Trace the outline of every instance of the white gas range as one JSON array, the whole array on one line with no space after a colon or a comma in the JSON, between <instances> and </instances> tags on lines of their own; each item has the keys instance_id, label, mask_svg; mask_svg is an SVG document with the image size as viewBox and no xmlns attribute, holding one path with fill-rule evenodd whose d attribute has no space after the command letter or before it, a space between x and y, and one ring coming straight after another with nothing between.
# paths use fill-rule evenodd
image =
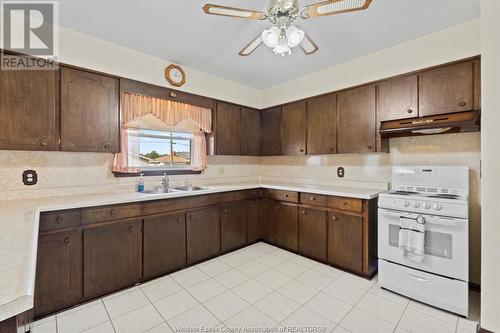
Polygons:
<instances>
[{"instance_id":1,"label":"white gas range","mask_svg":"<svg viewBox=\"0 0 500 333\"><path fill-rule=\"evenodd\" d=\"M382 287L435 306L466 316L468 315L469 241L468 200L468 167L434 166L393 167L391 191L379 195L378 228L379 283Z\"/></svg>"}]
</instances>

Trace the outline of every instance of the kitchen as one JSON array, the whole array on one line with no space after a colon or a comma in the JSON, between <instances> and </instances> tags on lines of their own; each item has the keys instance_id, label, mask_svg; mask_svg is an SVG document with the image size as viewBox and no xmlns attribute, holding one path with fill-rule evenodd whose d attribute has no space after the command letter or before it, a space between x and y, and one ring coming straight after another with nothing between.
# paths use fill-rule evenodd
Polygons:
<instances>
[{"instance_id":1,"label":"kitchen","mask_svg":"<svg viewBox=\"0 0 500 333\"><path fill-rule=\"evenodd\" d=\"M491 143L490 157L495 155L494 115L484 107L498 104L495 94L484 94L494 89L497 45L487 38L495 6L486 0L448 4L461 18L411 38L407 36L383 48L368 48L338 64L323 60L314 73L303 67L292 73L285 61L305 62L335 49L332 40L315 41L320 50L308 56L295 47L292 56L275 56L264 44L247 56L236 54L246 41L233 41L237 51L222 50L233 71L203 72L208 67L176 55L178 65L119 38L114 39L91 30L77 14L93 9L69 0L60 2L59 51L60 63L56 71L1 71L3 104L0 140L0 196L2 260L0 303L1 319L35 331L172 331L176 326L203 327L273 327L320 326L333 332L390 331L476 331L477 321L483 331L495 331L495 261L488 257L496 243L493 221L485 220L498 205L485 204L495 182L485 152ZM397 166L466 167L462 193L468 226L467 238L458 247L468 247L467 274L459 279L471 289L466 310L452 309L380 282L381 236L380 193L395 190L394 171ZM182 14L223 31L232 25L249 29L247 40L269 25L210 14L210 9L194 3L174 6L182 21ZM343 19L375 22L391 6L375 0L364 10L316 19L327 25ZM242 1L225 1L220 5L266 11L267 1L253 6ZM410 202L409 212L423 213L428 194ZM302 21L311 39L320 37L321 26L311 26L315 20ZM13 103L32 98L21 106L36 120L11 111ZM95 27L108 24L103 18L113 7L109 0L94 23ZM280 70L280 77L267 75L252 65ZM122 15L133 15L138 8L131 0ZM398 9L429 11L414 2ZM240 77L236 68L248 63L247 76ZM449 7L436 4L434 20ZM30 88L30 94L15 88L11 81ZM455 179L439 189L455 188L460 181ZM152 15L158 4L153 1L145 11ZM161 142L152 150L146 142ZM446 132L422 135L422 131ZM408 129L407 120L417 120ZM385 306L392 311L375 310Z\"/></svg>"}]
</instances>

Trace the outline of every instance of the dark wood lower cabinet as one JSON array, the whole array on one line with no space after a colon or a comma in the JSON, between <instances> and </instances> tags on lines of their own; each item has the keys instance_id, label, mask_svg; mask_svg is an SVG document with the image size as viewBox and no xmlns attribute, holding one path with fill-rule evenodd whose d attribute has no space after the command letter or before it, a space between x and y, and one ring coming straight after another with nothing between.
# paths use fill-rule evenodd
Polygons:
<instances>
[{"instance_id":1,"label":"dark wood lower cabinet","mask_svg":"<svg viewBox=\"0 0 500 333\"><path fill-rule=\"evenodd\" d=\"M34 306L35 310L35 316L40 316L63 308L77 303L82 297L82 241L81 230L72 230L72 231L53 233L55 234L39 235L38 248Z\"/></svg>"},{"instance_id":2,"label":"dark wood lower cabinet","mask_svg":"<svg viewBox=\"0 0 500 333\"><path fill-rule=\"evenodd\" d=\"M331 264L345 268L352 271L362 273L363 245L363 239L362 216L357 216L344 214L330 213L328 215L328 260Z\"/></svg>"},{"instance_id":3,"label":"dark wood lower cabinet","mask_svg":"<svg viewBox=\"0 0 500 333\"><path fill-rule=\"evenodd\" d=\"M189 265L217 255L220 253L220 207L216 206L188 212L186 216L187 248L187 261Z\"/></svg>"},{"instance_id":4,"label":"dark wood lower cabinet","mask_svg":"<svg viewBox=\"0 0 500 333\"><path fill-rule=\"evenodd\" d=\"M238 203L223 205L221 208L221 251L227 251L244 246L247 242L247 235L248 231L247 220L248 220L247 213L247 202L240 202Z\"/></svg>"},{"instance_id":5,"label":"dark wood lower cabinet","mask_svg":"<svg viewBox=\"0 0 500 333\"><path fill-rule=\"evenodd\" d=\"M173 271L181 268L186 265L186 226L185 213L180 213L165 214L157 216L144 218L143 235L143 278L148 279L156 277Z\"/></svg>"},{"instance_id":6,"label":"dark wood lower cabinet","mask_svg":"<svg viewBox=\"0 0 500 333\"><path fill-rule=\"evenodd\" d=\"M263 238L263 234L261 225L262 225L260 218L260 209L262 201L258 200L254 200L247 203L247 232L248 238L247 236L248 244L259 240Z\"/></svg>"},{"instance_id":7,"label":"dark wood lower cabinet","mask_svg":"<svg viewBox=\"0 0 500 333\"><path fill-rule=\"evenodd\" d=\"M327 214L325 210L306 208L299 208L299 252L307 256L321 260L327 260L327 234L326 236L327 226L326 224Z\"/></svg>"},{"instance_id":8,"label":"dark wood lower cabinet","mask_svg":"<svg viewBox=\"0 0 500 333\"><path fill-rule=\"evenodd\" d=\"M296 251L298 250L298 205L289 203L279 202L277 206L276 229L276 244L285 248Z\"/></svg>"},{"instance_id":9,"label":"dark wood lower cabinet","mask_svg":"<svg viewBox=\"0 0 500 333\"><path fill-rule=\"evenodd\" d=\"M90 298L102 295L130 285L140 281L142 274L142 220L131 220L129 221L121 221L111 224L102 226L92 227L84 229L84 298Z\"/></svg>"}]
</instances>

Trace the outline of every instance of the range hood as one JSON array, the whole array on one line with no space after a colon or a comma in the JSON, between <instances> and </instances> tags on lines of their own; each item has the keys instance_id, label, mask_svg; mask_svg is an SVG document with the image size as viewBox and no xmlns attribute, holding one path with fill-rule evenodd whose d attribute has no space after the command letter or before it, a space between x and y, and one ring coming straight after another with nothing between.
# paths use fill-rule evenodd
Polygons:
<instances>
[{"instance_id":1,"label":"range hood","mask_svg":"<svg viewBox=\"0 0 500 333\"><path fill-rule=\"evenodd\" d=\"M380 129L380 134L383 138L432 134L449 133L480 131L480 111L468 111L466 112L461 112L446 114L397 120L382 122Z\"/></svg>"}]
</instances>

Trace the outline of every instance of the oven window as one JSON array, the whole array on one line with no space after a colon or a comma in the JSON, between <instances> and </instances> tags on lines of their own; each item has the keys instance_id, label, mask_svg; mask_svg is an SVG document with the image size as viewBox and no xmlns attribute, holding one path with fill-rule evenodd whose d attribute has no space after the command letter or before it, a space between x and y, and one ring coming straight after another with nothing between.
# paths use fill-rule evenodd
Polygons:
<instances>
[{"instance_id":1,"label":"oven window","mask_svg":"<svg viewBox=\"0 0 500 333\"><path fill-rule=\"evenodd\" d=\"M451 234L431 231L425 231L425 254L448 259L453 259L453 238ZM394 247L398 247L400 226L389 224L389 245Z\"/></svg>"}]
</instances>

